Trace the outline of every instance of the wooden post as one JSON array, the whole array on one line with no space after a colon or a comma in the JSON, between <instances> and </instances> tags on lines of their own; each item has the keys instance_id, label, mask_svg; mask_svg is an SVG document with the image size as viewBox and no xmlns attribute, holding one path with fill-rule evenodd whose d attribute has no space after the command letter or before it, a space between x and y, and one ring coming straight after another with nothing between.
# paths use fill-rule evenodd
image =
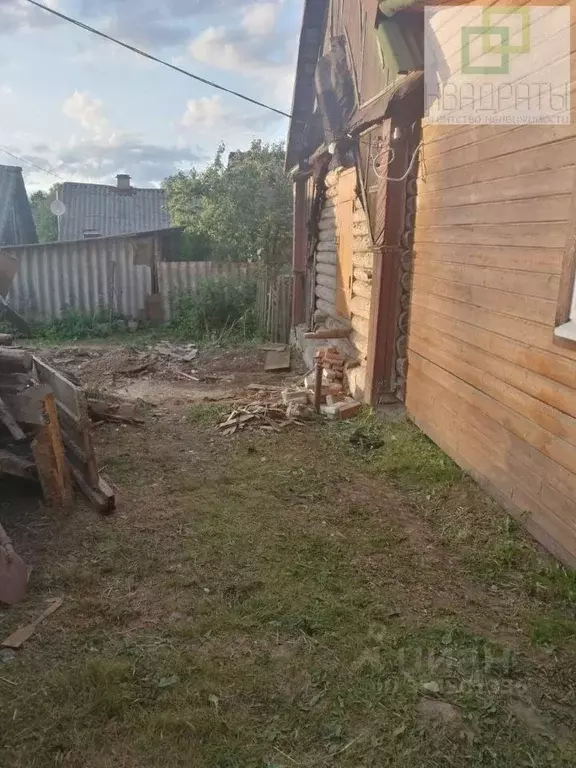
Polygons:
<instances>
[{"instance_id":1,"label":"wooden post","mask_svg":"<svg viewBox=\"0 0 576 768\"><path fill-rule=\"evenodd\" d=\"M42 409L44 424L40 429L32 445L35 460L40 481L46 502L50 505L55 507L70 508L74 502L73 490L69 468L67 462L57 413L56 402L53 394L49 393L44 396L42 403Z\"/></svg>"},{"instance_id":2,"label":"wooden post","mask_svg":"<svg viewBox=\"0 0 576 768\"><path fill-rule=\"evenodd\" d=\"M322 393L322 385L323 367L323 363L319 356L315 362L315 376L314 399L314 408L317 413L319 413L320 409Z\"/></svg>"}]
</instances>

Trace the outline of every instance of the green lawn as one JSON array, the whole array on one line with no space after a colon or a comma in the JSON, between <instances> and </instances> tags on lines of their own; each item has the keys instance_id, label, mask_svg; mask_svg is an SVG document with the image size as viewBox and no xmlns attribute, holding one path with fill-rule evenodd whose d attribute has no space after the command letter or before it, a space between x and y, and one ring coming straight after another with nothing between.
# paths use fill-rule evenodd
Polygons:
<instances>
[{"instance_id":1,"label":"green lawn","mask_svg":"<svg viewBox=\"0 0 576 768\"><path fill-rule=\"evenodd\" d=\"M474 766L528 767L576 765L574 691L576 684L576 579L546 556L424 436L408 423L381 427L370 417L346 424L315 424L279 434L244 433L227 439L217 432L218 408L183 408L136 428L102 427L97 434L105 471L119 489L121 504L117 514L106 520L83 508L66 518L31 508L20 521L19 549L35 567L29 601L0 615L0 630L7 634L40 610L47 596L64 595L64 604L14 658L0 665L0 765L12 768L76 767L105 768L250 768L308 766L423 768ZM18 509L8 499L0 515L13 531Z\"/></svg>"}]
</instances>

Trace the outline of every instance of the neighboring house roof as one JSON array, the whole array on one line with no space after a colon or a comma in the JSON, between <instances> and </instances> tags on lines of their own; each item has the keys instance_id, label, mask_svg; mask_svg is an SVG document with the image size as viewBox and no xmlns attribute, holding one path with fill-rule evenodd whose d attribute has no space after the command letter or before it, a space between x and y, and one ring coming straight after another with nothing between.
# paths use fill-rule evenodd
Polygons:
<instances>
[{"instance_id":1,"label":"neighboring house roof","mask_svg":"<svg viewBox=\"0 0 576 768\"><path fill-rule=\"evenodd\" d=\"M80 240L87 236L108 236L156 230L170 227L170 217L167 211L164 191L160 189L120 188L116 186L67 182L61 185L60 200L66 205L66 211L60 218L60 241Z\"/></svg>"},{"instance_id":2,"label":"neighboring house roof","mask_svg":"<svg viewBox=\"0 0 576 768\"><path fill-rule=\"evenodd\" d=\"M22 168L14 166L6 166L0 165L0 245L12 245L37 243L37 234L31 209L22 174Z\"/></svg>"}]
</instances>

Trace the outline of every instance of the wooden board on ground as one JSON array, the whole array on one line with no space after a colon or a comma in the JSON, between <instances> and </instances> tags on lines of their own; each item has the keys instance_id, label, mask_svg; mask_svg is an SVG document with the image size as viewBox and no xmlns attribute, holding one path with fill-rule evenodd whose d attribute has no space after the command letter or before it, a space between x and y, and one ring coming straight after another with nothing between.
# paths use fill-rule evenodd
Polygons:
<instances>
[{"instance_id":1,"label":"wooden board on ground","mask_svg":"<svg viewBox=\"0 0 576 768\"><path fill-rule=\"evenodd\" d=\"M283 349L270 350L266 352L266 355L264 369L267 372L289 370L291 363L290 364L291 349L289 345L283 345Z\"/></svg>"}]
</instances>

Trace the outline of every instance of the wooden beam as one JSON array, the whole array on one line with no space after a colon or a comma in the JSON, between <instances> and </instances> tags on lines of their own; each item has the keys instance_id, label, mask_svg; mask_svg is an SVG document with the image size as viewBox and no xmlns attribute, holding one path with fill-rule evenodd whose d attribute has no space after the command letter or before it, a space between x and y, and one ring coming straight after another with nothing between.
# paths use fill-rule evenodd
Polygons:
<instances>
[{"instance_id":1,"label":"wooden beam","mask_svg":"<svg viewBox=\"0 0 576 768\"><path fill-rule=\"evenodd\" d=\"M35 478L35 466L33 462L29 460L5 450L0 450L0 473L9 474L18 477L31 480Z\"/></svg>"},{"instance_id":2,"label":"wooden beam","mask_svg":"<svg viewBox=\"0 0 576 768\"><path fill-rule=\"evenodd\" d=\"M315 340L346 338L350 335L350 329L342 328L323 328L313 332L308 332L304 334L304 339L317 339Z\"/></svg>"},{"instance_id":3,"label":"wooden beam","mask_svg":"<svg viewBox=\"0 0 576 768\"><path fill-rule=\"evenodd\" d=\"M69 467L66 458L58 418L55 397L51 394L45 394L42 404L44 423L33 442L33 451L39 477L46 501L50 506L69 508L73 505L74 499Z\"/></svg>"},{"instance_id":4,"label":"wooden beam","mask_svg":"<svg viewBox=\"0 0 576 768\"><path fill-rule=\"evenodd\" d=\"M26 440L26 435L18 424L9 408L0 396L0 420L7 428L14 439L18 441L22 441Z\"/></svg>"},{"instance_id":5,"label":"wooden beam","mask_svg":"<svg viewBox=\"0 0 576 768\"><path fill-rule=\"evenodd\" d=\"M32 371L33 363L33 358L31 354L25 350L0 347L0 373L28 373Z\"/></svg>"}]
</instances>

